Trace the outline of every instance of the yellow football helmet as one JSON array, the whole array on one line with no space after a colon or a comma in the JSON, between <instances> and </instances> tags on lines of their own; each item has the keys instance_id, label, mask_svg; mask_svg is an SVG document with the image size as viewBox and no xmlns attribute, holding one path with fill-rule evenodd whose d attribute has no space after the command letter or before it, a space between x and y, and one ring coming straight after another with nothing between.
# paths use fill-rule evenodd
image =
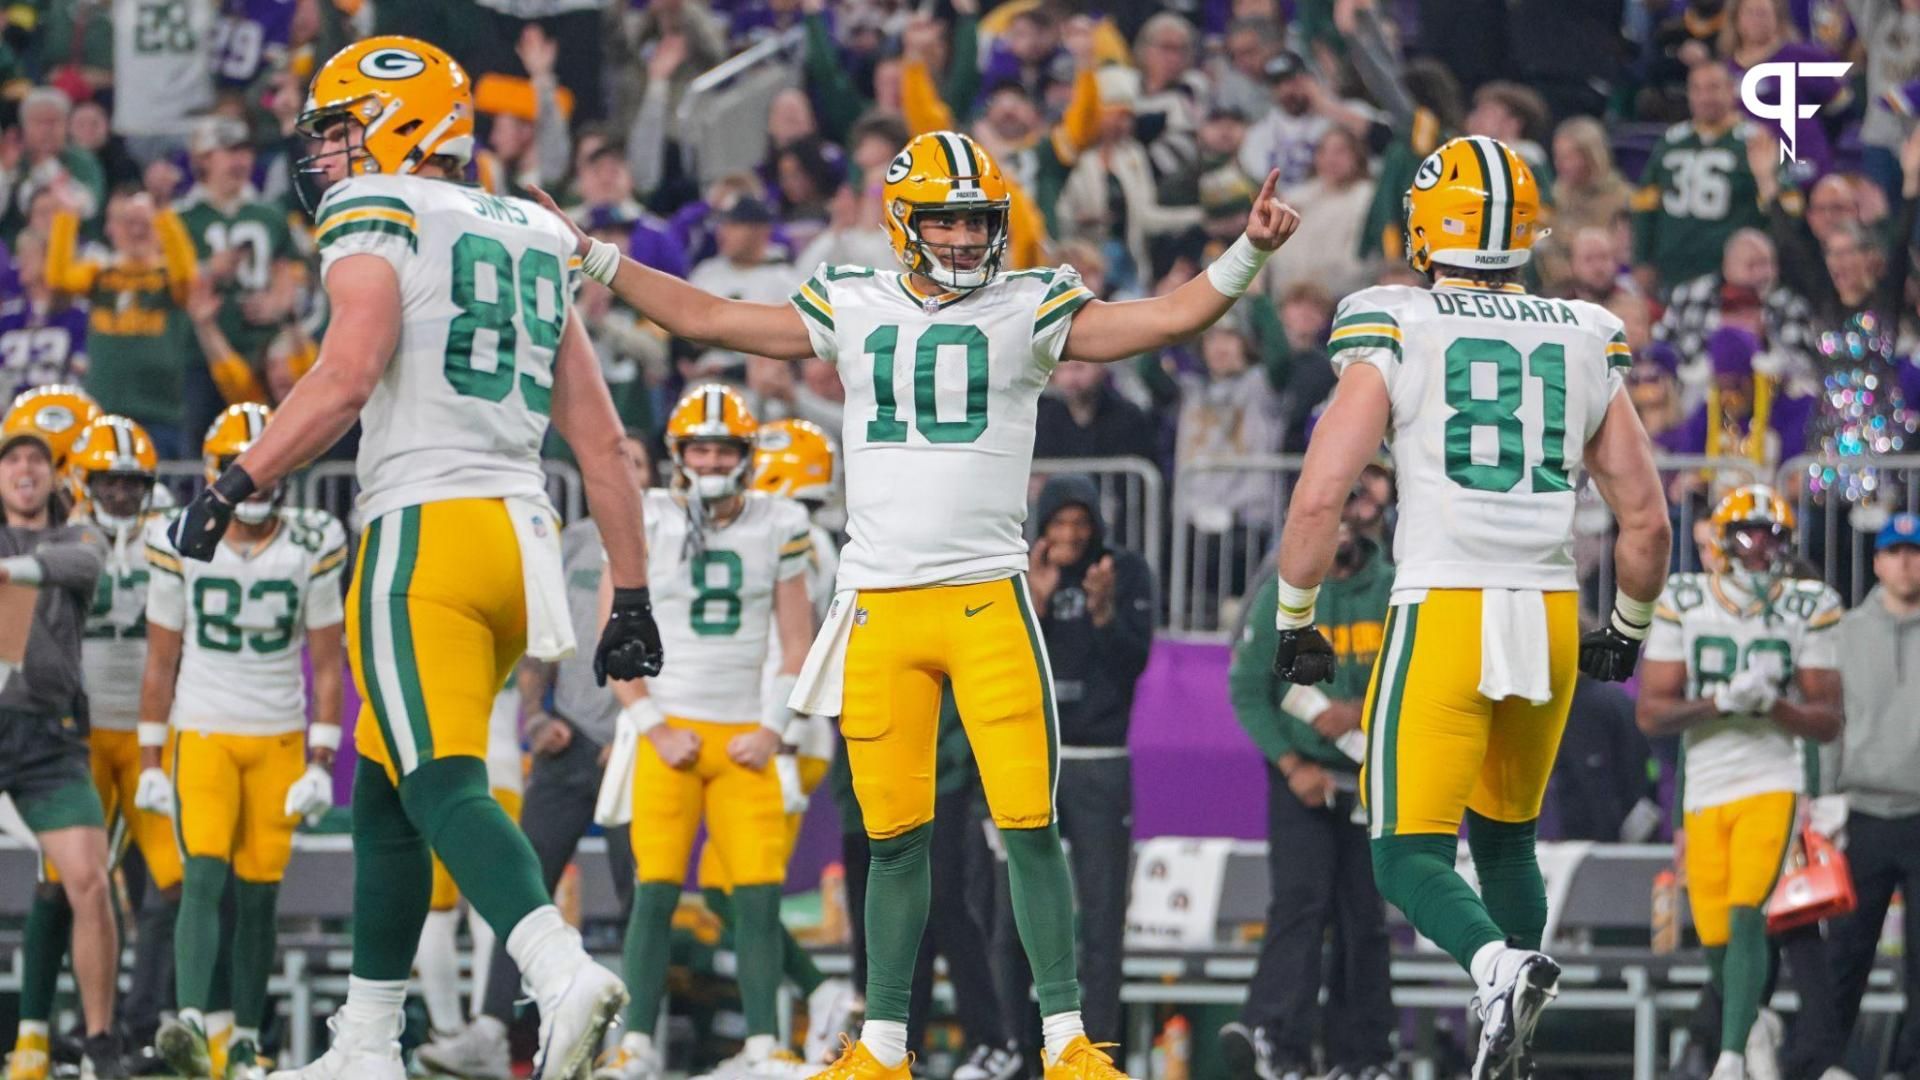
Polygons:
<instances>
[{"instance_id":1,"label":"yellow football helmet","mask_svg":"<svg viewBox=\"0 0 1920 1080\"><path fill-rule=\"evenodd\" d=\"M1711 516L1711 534L1719 562L1725 571L1744 571L1751 587L1765 586L1771 577L1785 573L1790 558L1795 521L1791 505L1777 492L1766 484L1749 484L1732 490L1722 497Z\"/></svg>"},{"instance_id":2,"label":"yellow football helmet","mask_svg":"<svg viewBox=\"0 0 1920 1080\"><path fill-rule=\"evenodd\" d=\"M835 459L835 451L829 436L817 425L805 419L791 418L769 423L759 429L754 457L753 486L755 490L806 502L823 503L831 498Z\"/></svg>"},{"instance_id":3,"label":"yellow football helmet","mask_svg":"<svg viewBox=\"0 0 1920 1080\"><path fill-rule=\"evenodd\" d=\"M70 464L75 495L89 504L94 519L104 526L118 530L132 526L146 509L157 477L157 454L146 431L135 421L119 415L102 415L87 425L72 452ZM110 478L134 478L140 482L137 501L115 492L95 492L92 487L97 479ZM124 498L131 504L114 507L108 505Z\"/></svg>"},{"instance_id":4,"label":"yellow football helmet","mask_svg":"<svg viewBox=\"0 0 1920 1080\"><path fill-rule=\"evenodd\" d=\"M1404 199L1407 262L1418 272L1431 273L1433 264L1472 269L1512 269L1528 263L1533 243L1539 237L1540 193L1531 169L1513 150L1497 140L1483 136L1453 138L1424 158Z\"/></svg>"},{"instance_id":5,"label":"yellow football helmet","mask_svg":"<svg viewBox=\"0 0 1920 1080\"><path fill-rule=\"evenodd\" d=\"M892 161L885 174L883 190L883 225L897 258L909 272L927 276L947 288L965 291L983 286L997 274L1006 252L1011 193L998 167L980 146L966 134L939 130L914 137ZM988 220L987 243L981 248L929 244L921 235L915 215L927 212L985 214ZM977 251L980 259L970 270L957 267L958 258ZM934 247L942 248L945 255L935 255Z\"/></svg>"},{"instance_id":6,"label":"yellow football helmet","mask_svg":"<svg viewBox=\"0 0 1920 1080\"><path fill-rule=\"evenodd\" d=\"M474 114L472 84L462 66L445 51L425 41L397 35L382 35L355 42L338 51L315 75L296 127L305 136L316 139L336 120L357 120L361 133L359 146L348 146L348 175L412 173L431 156L447 156L465 165L474 149ZM315 155L301 160L300 170L311 174Z\"/></svg>"},{"instance_id":7,"label":"yellow football helmet","mask_svg":"<svg viewBox=\"0 0 1920 1080\"><path fill-rule=\"evenodd\" d=\"M732 387L717 382L695 385L685 392L670 414L665 432L665 444L674 463L675 486L687 488L702 501L714 501L728 498L746 489L754 464L754 442L759 426L744 397ZM714 441L737 446L740 451L739 464L725 475L700 474L692 471L683 463L683 452L688 443Z\"/></svg>"},{"instance_id":8,"label":"yellow football helmet","mask_svg":"<svg viewBox=\"0 0 1920 1080\"><path fill-rule=\"evenodd\" d=\"M203 440L203 464L206 481L211 485L229 465L257 439L271 418L272 412L266 405L250 402L231 405L221 412L210 425ZM233 508L235 518L245 524L260 525L271 516L280 497L280 489L277 484L272 490L257 493Z\"/></svg>"},{"instance_id":9,"label":"yellow football helmet","mask_svg":"<svg viewBox=\"0 0 1920 1080\"><path fill-rule=\"evenodd\" d=\"M10 436L24 432L37 434L48 447L57 479L66 480L73 450L88 424L101 415L101 410L92 397L79 387L71 384L47 384L24 391L15 397L0 427L0 435Z\"/></svg>"}]
</instances>

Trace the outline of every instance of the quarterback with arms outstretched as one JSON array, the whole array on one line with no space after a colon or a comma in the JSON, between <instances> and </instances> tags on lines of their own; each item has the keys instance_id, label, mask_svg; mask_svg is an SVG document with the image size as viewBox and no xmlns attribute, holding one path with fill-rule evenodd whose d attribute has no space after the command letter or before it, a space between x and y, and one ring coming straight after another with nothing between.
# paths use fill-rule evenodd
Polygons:
<instances>
[{"instance_id":1,"label":"quarterback with arms outstretched","mask_svg":"<svg viewBox=\"0 0 1920 1080\"><path fill-rule=\"evenodd\" d=\"M1080 1030L1070 879L1059 841L1053 796L1057 741L1049 667L1022 575L1028 560L1023 532L1038 396L1060 359L1112 362L1189 338L1219 319L1247 288L1267 256L1293 233L1299 218L1272 198L1276 177L1269 177L1251 214L1247 234L1202 275L1166 296L1123 303L1099 303L1071 267L1002 273L1011 196L999 169L971 138L950 131L919 135L889 164L883 191L883 222L904 272L823 265L784 306L723 299L622 257L612 245L579 237L584 269L670 333L708 345L777 358L821 357L837 364L847 395L844 432L850 541L839 569L837 594L791 702L800 713L839 715L872 852L868 913L867 1019L861 1036L823 1076L907 1077L908 996L929 902L928 841L935 797L933 771L941 687L950 681L982 772L986 797L1009 856L1018 925L1036 978L1048 1078L1118 1076L1118 1069Z\"/></svg>"},{"instance_id":2,"label":"quarterback with arms outstretched","mask_svg":"<svg viewBox=\"0 0 1920 1080\"><path fill-rule=\"evenodd\" d=\"M297 385L264 431L175 522L168 535L181 557L209 560L238 504L280 482L361 421L358 515L363 528L346 615L348 655L363 704L354 735L361 756L353 791L356 916L352 978L328 1054L288 1076L294 1080L401 1080L399 1041L406 982L431 895L431 851L439 855L462 892L504 940L541 1012L544 1076L580 1076L627 998L618 977L592 961L550 900L531 846L490 795L485 760L493 701L523 653L552 660L573 651L555 514L547 501L539 451L551 418L575 453L604 535L615 597L595 656L601 672L621 679L656 675L662 658L648 598L640 489L622 454L621 428L590 343L569 302L573 237L559 218L530 203L487 195L456 183L474 147L469 77L442 49L414 39L386 36L362 40L335 54L316 75L299 125L318 145L300 167L327 187L315 213L322 280L334 313L316 365Z\"/></svg>"},{"instance_id":3,"label":"quarterback with arms outstretched","mask_svg":"<svg viewBox=\"0 0 1920 1080\"><path fill-rule=\"evenodd\" d=\"M1534 852L1536 823L1579 671L1616 681L1630 674L1661 588L1670 542L1667 512L1647 437L1622 386L1630 358L1621 322L1596 304L1533 298L1518 281L1538 231L1539 191L1526 163L1496 139L1452 139L1423 161L1406 196L1409 263L1434 278L1431 288L1383 286L1360 290L1341 302L1328 345L1340 381L1293 492L1280 552L1276 672L1305 692L1334 673L1333 649L1313 624L1316 591L1334 556L1339 518L1354 481L1387 436L1398 472L1401 500L1389 621L1362 713L1368 741L1362 779L1376 879L1382 894L1474 976L1482 1032L1474 1080L1519 1064L1540 1009L1556 990L1559 969L1539 951L1546 915L1545 890ZM1620 526L1614 560L1619 587L1609 625L1581 639L1571 534L1576 499L1572 470L1582 459ZM1456 844L1464 816L1481 895L1455 872Z\"/></svg>"}]
</instances>

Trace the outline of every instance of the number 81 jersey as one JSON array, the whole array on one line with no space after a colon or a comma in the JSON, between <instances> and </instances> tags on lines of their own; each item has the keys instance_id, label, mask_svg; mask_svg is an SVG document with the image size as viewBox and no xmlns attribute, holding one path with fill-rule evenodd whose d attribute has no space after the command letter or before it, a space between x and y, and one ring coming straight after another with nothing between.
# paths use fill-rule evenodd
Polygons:
<instances>
[{"instance_id":1,"label":"number 81 jersey","mask_svg":"<svg viewBox=\"0 0 1920 1080\"><path fill-rule=\"evenodd\" d=\"M302 654L306 630L338 626L344 621L340 581L347 558L347 538L338 520L321 510L281 508L277 531L249 555L225 539L208 562L183 559L167 538L165 517L149 523L146 536L150 580L147 599L147 623L180 632L183 642L170 722L177 728L207 733L275 735L306 728L306 696Z\"/></svg>"},{"instance_id":2,"label":"number 81 jersey","mask_svg":"<svg viewBox=\"0 0 1920 1080\"><path fill-rule=\"evenodd\" d=\"M1631 362L1620 320L1593 303L1532 297L1518 286L1484 287L1442 277L1431 290L1404 286L1375 286L1349 295L1339 306L1328 346L1337 373L1362 362L1378 369L1390 394L1389 436L1401 503L1394 551L1396 593L1429 588L1490 588L1562 591L1576 588L1571 532L1576 499L1571 476Z\"/></svg>"}]
</instances>

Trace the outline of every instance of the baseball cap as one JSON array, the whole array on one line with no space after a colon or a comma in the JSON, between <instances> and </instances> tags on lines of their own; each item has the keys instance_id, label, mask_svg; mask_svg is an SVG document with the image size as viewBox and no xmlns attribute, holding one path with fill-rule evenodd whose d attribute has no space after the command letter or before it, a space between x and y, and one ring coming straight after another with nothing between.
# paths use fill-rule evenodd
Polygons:
<instances>
[{"instance_id":1,"label":"baseball cap","mask_svg":"<svg viewBox=\"0 0 1920 1080\"><path fill-rule=\"evenodd\" d=\"M766 203L758 198L748 195L737 198L720 213L720 220L724 222L746 224L771 224L774 220L774 215Z\"/></svg>"},{"instance_id":2,"label":"baseball cap","mask_svg":"<svg viewBox=\"0 0 1920 1080\"><path fill-rule=\"evenodd\" d=\"M1297 52L1290 50L1283 50L1264 64L1263 73L1270 82L1280 82L1304 73L1307 69L1304 58Z\"/></svg>"},{"instance_id":3,"label":"baseball cap","mask_svg":"<svg viewBox=\"0 0 1920 1080\"><path fill-rule=\"evenodd\" d=\"M53 453L51 445L44 434L33 428L26 428L6 434L0 441L0 457L3 457L17 445L23 442L32 442L40 446L51 458Z\"/></svg>"},{"instance_id":4,"label":"baseball cap","mask_svg":"<svg viewBox=\"0 0 1920 1080\"><path fill-rule=\"evenodd\" d=\"M1896 546L1909 545L1920 547L1920 515L1908 511L1894 515L1878 533L1875 543L1875 552L1883 551Z\"/></svg>"}]
</instances>

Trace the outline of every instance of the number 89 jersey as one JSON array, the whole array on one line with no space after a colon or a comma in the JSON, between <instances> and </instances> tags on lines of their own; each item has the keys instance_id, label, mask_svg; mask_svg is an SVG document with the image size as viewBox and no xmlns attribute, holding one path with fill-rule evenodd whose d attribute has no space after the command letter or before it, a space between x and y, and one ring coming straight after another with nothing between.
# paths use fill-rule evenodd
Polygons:
<instances>
[{"instance_id":1,"label":"number 89 jersey","mask_svg":"<svg viewBox=\"0 0 1920 1080\"><path fill-rule=\"evenodd\" d=\"M1339 305L1328 346L1337 373L1356 363L1371 364L1384 376L1391 400L1389 433L1401 504L1395 546L1395 593L1432 588L1494 588L1563 591L1577 587L1570 538L1576 498L1570 475L1596 432L1631 360L1620 321L1595 304L1533 297L1519 287L1481 287L1441 277L1432 289L1384 285L1353 293Z\"/></svg>"},{"instance_id":2,"label":"number 89 jersey","mask_svg":"<svg viewBox=\"0 0 1920 1080\"><path fill-rule=\"evenodd\" d=\"M207 733L275 735L306 728L306 696L302 654L306 630L338 626L344 621L340 578L347 559L347 538L338 520L320 510L281 508L278 529L258 550L246 555L229 540L219 544L210 562L183 559L167 538L165 517L151 522L146 533L150 580L147 598L147 621L182 634L182 651L170 722L177 728Z\"/></svg>"},{"instance_id":3,"label":"number 89 jersey","mask_svg":"<svg viewBox=\"0 0 1920 1080\"><path fill-rule=\"evenodd\" d=\"M1074 312L1094 297L1071 267L1001 273L977 290L925 298L909 292L905 274L823 265L792 297L820 357L837 364L846 397L843 429L849 538L838 573L840 589L874 589L985 581L1009 577L1028 566L1023 532L1039 395L1060 358Z\"/></svg>"},{"instance_id":4,"label":"number 89 jersey","mask_svg":"<svg viewBox=\"0 0 1920 1080\"><path fill-rule=\"evenodd\" d=\"M649 489L644 500L649 585L655 617L668 661L660 674L647 680L647 690L664 713L685 719L725 723L757 724L762 720L761 674L773 633L773 597L776 584L807 572L813 544L807 512L796 502L758 492L745 493L742 511L722 528L706 525L696 545L688 508L666 489Z\"/></svg>"},{"instance_id":5,"label":"number 89 jersey","mask_svg":"<svg viewBox=\"0 0 1920 1080\"><path fill-rule=\"evenodd\" d=\"M526 200L498 197L451 182L401 174L352 177L331 187L314 215L323 282L338 259L369 254L389 262L399 278L402 323L395 353L363 412L358 464L360 521L370 521L393 510L440 500L541 495L546 488L539 453L549 422L555 356L577 278L573 236L558 218Z\"/></svg>"},{"instance_id":6,"label":"number 89 jersey","mask_svg":"<svg viewBox=\"0 0 1920 1080\"><path fill-rule=\"evenodd\" d=\"M1768 600L1758 600L1729 578L1718 574L1678 573L1669 577L1643 650L1644 659L1687 664L1687 698L1709 698L1739 671L1754 667L1772 673L1783 694L1792 694L1794 673L1801 669L1835 669L1838 663L1838 625L1844 612L1841 598L1831 587L1813 580L1787 580L1776 583ZM1804 790L1804 771L1800 741L1761 715L1725 715L1690 728L1684 735L1685 769L1684 809L1691 811L1766 792Z\"/></svg>"}]
</instances>

